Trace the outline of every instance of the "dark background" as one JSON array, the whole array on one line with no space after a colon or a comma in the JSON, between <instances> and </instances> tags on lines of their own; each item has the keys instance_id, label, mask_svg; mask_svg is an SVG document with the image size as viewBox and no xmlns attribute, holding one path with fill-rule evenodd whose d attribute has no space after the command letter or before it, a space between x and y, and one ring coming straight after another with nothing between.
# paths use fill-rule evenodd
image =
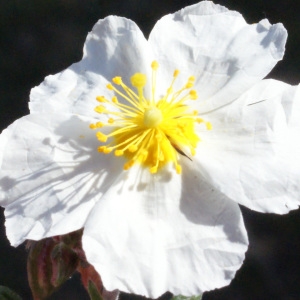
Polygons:
<instances>
[{"instance_id":1,"label":"dark background","mask_svg":"<svg viewBox=\"0 0 300 300\"><path fill-rule=\"evenodd\" d=\"M5 128L16 119L28 113L27 105L30 89L40 83L46 75L55 74L81 59L83 44L87 34L97 20L111 14L124 16L135 21L147 37L156 21L165 14L171 13L187 5L196 3L198 1L169 1L130 0L124 1L78 0L7 0L0 0L0 130ZM300 211L294 211L284 216L261 214L242 208L250 243L245 262L230 286L204 294L203 300L236 299L282 299L287 300L300 299ZM215 2L242 13L248 23L253 23L267 17L271 23L283 22L289 33L286 54L282 62L278 64L269 76L292 84L298 84L300 80L300 57L299 53L300 39L299 31L300 25L300 0L283 0L220 0ZM5 285L15 290L26 300L32 299L26 276L26 251L23 245L16 248L11 248L5 236L3 212L1 208L0 219L0 285ZM65 284L63 288L52 296L50 300L70 299L88 299L77 275L75 276ZM122 295L122 299L138 299L133 296Z\"/></svg>"}]
</instances>

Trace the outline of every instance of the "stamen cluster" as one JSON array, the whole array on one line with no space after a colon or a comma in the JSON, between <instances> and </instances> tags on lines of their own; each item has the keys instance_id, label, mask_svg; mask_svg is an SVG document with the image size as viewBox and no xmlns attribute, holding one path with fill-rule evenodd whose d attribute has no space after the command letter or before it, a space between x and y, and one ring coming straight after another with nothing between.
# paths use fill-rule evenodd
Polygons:
<instances>
[{"instance_id":1,"label":"stamen cluster","mask_svg":"<svg viewBox=\"0 0 300 300\"><path fill-rule=\"evenodd\" d=\"M112 79L113 84L111 83L107 85L108 89L114 91L115 94L110 101L103 96L95 98L101 104L95 107L95 111L100 114L105 114L109 116L107 123L99 122L90 125L90 129L98 129L104 127L111 127L110 133L106 134L98 130L96 136L100 142L105 143L109 140L109 143L99 146L98 151L105 154L111 153L113 150L116 156L122 156L126 157L127 161L124 165L124 169L127 170L132 167L135 163L139 163L149 168L150 172L154 174L162 167L169 162L173 163L177 173L181 174L181 167L178 161L179 154L187 156L195 154L197 143L201 140L195 132L195 123L204 123L209 131L212 127L211 124L198 117L198 111L190 111L189 106L185 104L187 100L197 100L197 92L192 89L195 79L193 76L189 77L187 82L182 88L175 92L173 90L174 83L179 74L178 70L174 70L172 83L167 90L166 95L157 101L155 97L156 83L156 73L159 66L155 60L151 65L152 69L152 92L151 99L145 99L143 90L147 82L147 78L145 74L137 73L130 78L132 86L138 91L136 92L123 83L122 78L117 76ZM117 109L113 110L106 109L109 106ZM120 86L121 89L116 88L115 85ZM120 97L120 102L116 96Z\"/></svg>"}]
</instances>

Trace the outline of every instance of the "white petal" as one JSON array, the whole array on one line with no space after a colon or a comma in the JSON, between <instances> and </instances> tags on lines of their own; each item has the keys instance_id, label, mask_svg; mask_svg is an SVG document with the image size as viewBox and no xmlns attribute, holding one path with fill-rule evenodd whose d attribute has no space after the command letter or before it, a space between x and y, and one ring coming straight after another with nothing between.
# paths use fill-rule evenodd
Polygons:
<instances>
[{"instance_id":1,"label":"white petal","mask_svg":"<svg viewBox=\"0 0 300 300\"><path fill-rule=\"evenodd\" d=\"M127 84L130 76L137 72L145 72L150 68L151 60L150 48L142 33L135 23L127 19L113 16L111 16L99 21L94 27L92 31L88 35L84 47L84 55L82 60L63 71L55 75L48 76L42 84L32 89L30 97L30 103L29 105L31 113L36 112L62 112L78 114L95 117L94 108L96 104L95 97L101 95L111 97L112 93L106 87L107 83L115 76L122 76Z\"/></svg>"},{"instance_id":2,"label":"white petal","mask_svg":"<svg viewBox=\"0 0 300 300\"><path fill-rule=\"evenodd\" d=\"M299 207L300 201L300 144L299 140L300 124L300 86L292 87L287 84L273 80L264 80L258 84L242 96L238 100L227 106L204 116L205 120L211 121L214 130L199 133L202 139L197 150L198 167L202 170L204 175L213 185L230 198L252 209L263 212L272 212L282 214Z\"/></svg>"},{"instance_id":3,"label":"white petal","mask_svg":"<svg viewBox=\"0 0 300 300\"><path fill-rule=\"evenodd\" d=\"M12 245L16 246L26 239L38 240L50 236L67 233L82 227L89 212L93 207L98 198L109 188L122 168L121 160L111 159L113 156L108 157L97 152L98 141L95 136L95 132L89 129L89 120L82 117L53 114L32 114L16 121L1 134L0 143L2 156L0 174L0 193L1 197L0 204L5 207L6 225L7 235Z\"/></svg>"},{"instance_id":4,"label":"white petal","mask_svg":"<svg viewBox=\"0 0 300 300\"><path fill-rule=\"evenodd\" d=\"M199 112L205 112L220 107L232 101L268 74L277 62L283 57L287 33L282 24L271 25L268 21L264 20L257 24L248 25L240 14L208 1L203 1L192 6L185 8L174 14L167 15L158 21L150 35L149 41L152 46L157 60L161 63L160 76L166 80L175 69L179 69L182 74L178 81L182 85L188 76L194 75L196 79L195 86L198 92L200 105Z\"/></svg>"},{"instance_id":5,"label":"white petal","mask_svg":"<svg viewBox=\"0 0 300 300\"><path fill-rule=\"evenodd\" d=\"M240 211L238 205L215 191L201 179L195 170L185 168L182 176L167 171L152 175L146 170L134 168L130 171L130 176L121 180L117 186L106 193L92 211L85 226L83 237L83 247L89 262L93 264L100 274L105 286L108 290L118 289L122 291L143 295L156 298L165 292L170 291L175 294L196 295L208 290L229 284L237 269L241 266L248 243L247 236Z\"/></svg>"}]
</instances>

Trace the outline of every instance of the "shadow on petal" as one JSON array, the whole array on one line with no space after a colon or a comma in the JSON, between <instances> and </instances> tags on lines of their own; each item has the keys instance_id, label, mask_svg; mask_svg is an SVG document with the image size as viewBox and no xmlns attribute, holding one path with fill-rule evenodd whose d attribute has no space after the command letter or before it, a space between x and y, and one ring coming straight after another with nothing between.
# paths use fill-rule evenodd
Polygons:
<instances>
[{"instance_id":1,"label":"shadow on petal","mask_svg":"<svg viewBox=\"0 0 300 300\"><path fill-rule=\"evenodd\" d=\"M56 116L59 120L49 128L44 124L53 120L44 121L45 116L35 116L31 115L21 121L11 133L19 136L12 140L11 148L18 148L18 155L23 159L21 163L22 169L13 165L12 155L7 154L6 165L11 165L11 169L1 171L5 174L0 181L1 193L7 197L2 203L6 208L7 225L11 228L12 234L18 236L16 239L38 239L50 235L61 234L78 229L83 226L87 216L94 205L108 189L113 187L115 182L127 178L119 175L123 172L122 165L122 159L116 159L112 156L101 155L97 150L98 142L93 131L89 129L89 121L77 116L65 117ZM16 232L12 227L22 220L22 231ZM35 131L27 128L30 122L34 129L38 126L41 133L37 135ZM46 137L41 139L41 135Z\"/></svg>"},{"instance_id":2,"label":"shadow on petal","mask_svg":"<svg viewBox=\"0 0 300 300\"><path fill-rule=\"evenodd\" d=\"M238 204L231 200L206 181L200 173L199 167L194 162L184 161L183 166L184 171L182 175L182 189L180 205L180 209L187 219L193 223L203 225L214 228L214 227L223 226L223 229L227 236L231 241L235 241L243 239L244 233L239 231L240 224L243 224L242 215Z\"/></svg>"}]
</instances>

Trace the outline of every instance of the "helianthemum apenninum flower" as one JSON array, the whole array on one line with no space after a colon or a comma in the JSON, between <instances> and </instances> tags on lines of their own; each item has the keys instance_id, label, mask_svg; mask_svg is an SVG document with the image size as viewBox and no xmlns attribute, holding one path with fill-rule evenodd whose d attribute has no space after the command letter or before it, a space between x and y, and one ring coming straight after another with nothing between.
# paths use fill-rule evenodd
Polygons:
<instances>
[{"instance_id":1,"label":"helianthemum apenninum flower","mask_svg":"<svg viewBox=\"0 0 300 300\"><path fill-rule=\"evenodd\" d=\"M12 245L17 246L26 239L38 240L50 236L64 234L84 227L83 245L87 258L101 275L106 289L114 289L154 297L169 291L175 294L194 295L228 284L242 264L248 241L239 204L260 212L286 213L298 207L300 198L300 161L299 157L300 101L299 88L272 79L262 80L283 56L287 34L282 24L271 25L267 20L249 26L240 14L208 1L204 1L162 18L155 26L147 40L134 22L124 18L111 16L99 21L88 35L84 48L83 59L60 73L46 78L42 84L31 91L30 114L16 121L1 134L0 145L1 173L1 205L5 207L7 235Z\"/></svg>"}]
</instances>

